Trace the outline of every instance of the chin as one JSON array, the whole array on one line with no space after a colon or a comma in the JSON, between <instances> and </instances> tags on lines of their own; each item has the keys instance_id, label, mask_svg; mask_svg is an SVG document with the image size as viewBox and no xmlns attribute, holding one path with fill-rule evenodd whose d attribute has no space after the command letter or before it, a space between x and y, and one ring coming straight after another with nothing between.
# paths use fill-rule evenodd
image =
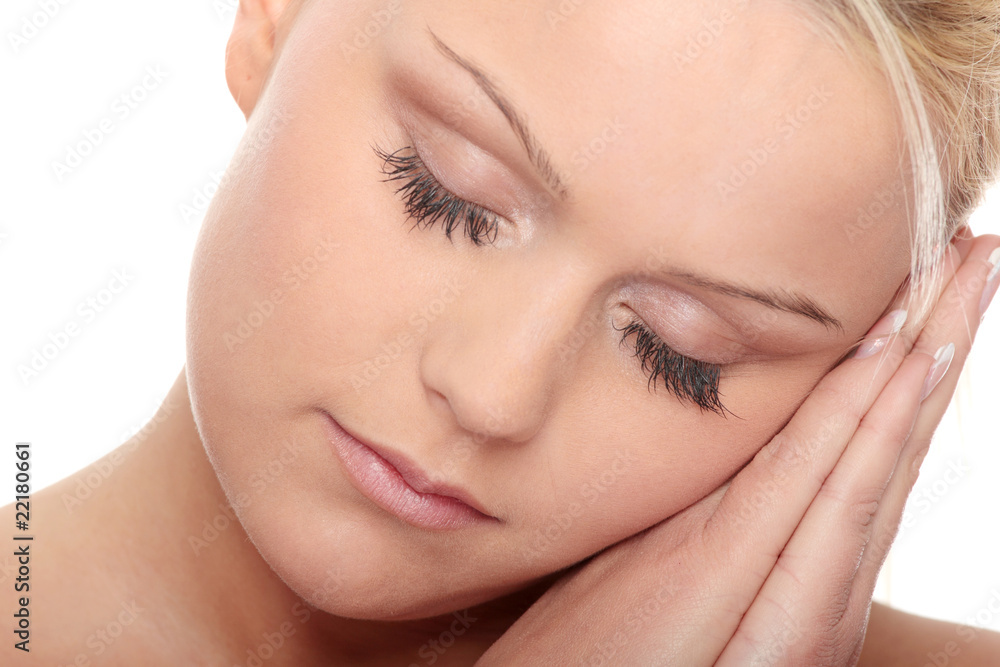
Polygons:
<instances>
[{"instance_id":1,"label":"chin","mask_svg":"<svg viewBox=\"0 0 1000 667\"><path fill-rule=\"evenodd\" d=\"M326 593L323 588L315 588L310 596L299 594L308 604L334 616L365 621L415 621L444 616L480 605L503 596L506 591L429 590L418 582L428 580L419 573L411 573L413 581L400 581L399 577L379 575L370 576L363 572L354 577L352 573L342 574L335 584L336 592Z\"/></svg>"},{"instance_id":2,"label":"chin","mask_svg":"<svg viewBox=\"0 0 1000 667\"><path fill-rule=\"evenodd\" d=\"M425 551L419 544L407 544L396 535L376 529L381 522L364 517L345 517L342 522L331 522L327 513L300 507L297 522L281 521L283 503L277 502L267 508L259 507L241 517L248 535L262 557L288 588L312 608L340 617L368 621L407 621L434 618L482 604L524 587L528 582L498 587L498 573L491 570L495 563L481 563L475 558L443 559Z\"/></svg>"}]
</instances>

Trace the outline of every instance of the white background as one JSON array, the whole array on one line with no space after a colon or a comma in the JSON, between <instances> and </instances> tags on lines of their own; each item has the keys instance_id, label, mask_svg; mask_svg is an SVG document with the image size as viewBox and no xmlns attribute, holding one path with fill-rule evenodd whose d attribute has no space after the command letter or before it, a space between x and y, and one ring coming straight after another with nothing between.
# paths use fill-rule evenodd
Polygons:
<instances>
[{"instance_id":1,"label":"white background","mask_svg":"<svg viewBox=\"0 0 1000 667\"><path fill-rule=\"evenodd\" d=\"M245 121L229 96L224 79L224 49L237 0L174 0L165 3L124 0L4 0L0 14L0 92L0 147L0 292L3 304L0 353L0 471L0 505L13 501L13 442L32 441L35 491L85 466L124 441L150 418L184 364L184 305L190 260L206 199L239 140ZM998 434L1000 397L1000 312L987 317L958 394L940 428L907 511L909 527L902 531L879 584L878 597L906 610L959 622L976 622L1000 631L1000 613L990 612L1000 604L1000 451ZM71 321L82 328L37 377L24 382L16 370ZM77 168L59 180L52 166L107 117L113 128ZM77 308L82 301L100 295L118 269L133 278L91 322ZM972 222L975 233L1000 233L1000 191L994 189ZM148 67L164 72L163 82L132 96L134 107L124 119L116 99L142 84ZM31 35L24 44L12 45L11 35ZM51 19L41 14L44 5L57 8ZM43 23L32 35L25 22Z\"/></svg>"}]
</instances>

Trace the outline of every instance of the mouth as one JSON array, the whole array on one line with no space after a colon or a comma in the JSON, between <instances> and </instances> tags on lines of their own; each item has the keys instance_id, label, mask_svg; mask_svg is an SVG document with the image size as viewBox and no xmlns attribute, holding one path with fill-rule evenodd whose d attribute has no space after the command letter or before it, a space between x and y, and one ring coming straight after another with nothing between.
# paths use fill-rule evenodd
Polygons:
<instances>
[{"instance_id":1,"label":"mouth","mask_svg":"<svg viewBox=\"0 0 1000 667\"><path fill-rule=\"evenodd\" d=\"M500 520L486 513L476 499L463 489L435 481L415 464L400 453L366 442L348 432L327 411L322 411L327 435L335 454L341 463L354 487L381 508L414 526L434 530L450 530L489 523L496 523Z\"/></svg>"}]
</instances>

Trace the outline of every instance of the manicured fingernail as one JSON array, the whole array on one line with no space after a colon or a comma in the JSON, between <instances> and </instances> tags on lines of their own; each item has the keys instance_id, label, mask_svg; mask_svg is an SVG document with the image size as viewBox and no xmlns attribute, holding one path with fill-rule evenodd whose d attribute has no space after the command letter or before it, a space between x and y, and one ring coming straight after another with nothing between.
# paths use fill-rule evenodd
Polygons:
<instances>
[{"instance_id":1,"label":"manicured fingernail","mask_svg":"<svg viewBox=\"0 0 1000 667\"><path fill-rule=\"evenodd\" d=\"M889 313L873 327L869 334L869 340L859 347L854 356L855 359L862 359L872 356L884 348L887 344L890 336L900 331L908 316L907 311L900 309Z\"/></svg>"},{"instance_id":2,"label":"manicured fingernail","mask_svg":"<svg viewBox=\"0 0 1000 667\"><path fill-rule=\"evenodd\" d=\"M988 260L992 267L987 279L981 299L980 306L981 318L985 316L985 313L995 294L1000 283L1000 248L996 248L991 254Z\"/></svg>"},{"instance_id":3,"label":"manicured fingernail","mask_svg":"<svg viewBox=\"0 0 1000 667\"><path fill-rule=\"evenodd\" d=\"M931 366L925 379L921 396L919 401L923 402L937 386L946 374L954 357L955 347L954 343L950 343L940 348L936 353L934 357L935 363Z\"/></svg>"}]
</instances>

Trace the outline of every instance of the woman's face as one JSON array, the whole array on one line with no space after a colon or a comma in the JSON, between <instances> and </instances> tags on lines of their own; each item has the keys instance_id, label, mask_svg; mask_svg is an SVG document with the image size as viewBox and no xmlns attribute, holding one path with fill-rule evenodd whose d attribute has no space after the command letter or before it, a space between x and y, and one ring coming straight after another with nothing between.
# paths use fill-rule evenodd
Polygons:
<instances>
[{"instance_id":1,"label":"woman's face","mask_svg":"<svg viewBox=\"0 0 1000 667\"><path fill-rule=\"evenodd\" d=\"M781 2L469 2L311 0L279 37L280 52L237 155L205 221L190 280L187 371L196 421L222 485L259 552L294 591L331 613L361 618L415 618L440 614L493 599L580 560L679 511L718 487L779 430L819 380L885 310L909 269L897 126L884 81L808 29L808 20ZM361 492L328 437L328 414L355 436L414 463L429 479L464 490L492 518L442 529L410 523ZM451 204L456 228L448 239L443 218L417 228L407 214L426 193ZM637 340L671 349L654 387L635 352ZM712 383L697 380L720 365L719 411L701 409L685 389L711 404ZM496 227L478 246L465 233L470 213ZM659 341L632 331L621 341L632 322L650 329ZM336 572L336 596L322 588ZM408 193L396 189L423 177Z\"/></svg>"}]
</instances>

